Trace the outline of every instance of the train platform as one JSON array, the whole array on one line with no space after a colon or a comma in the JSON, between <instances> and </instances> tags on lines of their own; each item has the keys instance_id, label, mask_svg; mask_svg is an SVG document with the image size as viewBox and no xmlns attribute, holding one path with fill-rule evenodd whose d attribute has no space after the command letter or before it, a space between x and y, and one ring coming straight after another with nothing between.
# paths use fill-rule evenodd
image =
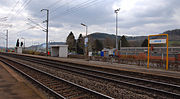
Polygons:
<instances>
[{"instance_id":1,"label":"train platform","mask_svg":"<svg viewBox=\"0 0 180 99\"><path fill-rule=\"evenodd\" d=\"M31 84L30 84L21 77L15 72L7 66L5 65L1 62L0 63L0 99L47 99L42 95L44 94L39 93L37 89L33 88Z\"/></svg>"},{"instance_id":2,"label":"train platform","mask_svg":"<svg viewBox=\"0 0 180 99\"><path fill-rule=\"evenodd\" d=\"M124 64L112 63L108 62L94 61L88 61L84 59L68 58L51 57L50 56L46 57L48 56L41 56L33 55L21 54L24 55L38 57L50 59L55 60L66 62L74 63L79 64L91 66L98 67L113 69L117 70L126 71L133 72L137 72L139 73L152 75L157 76L155 75L159 76L163 76L173 78L180 79L180 72L177 71L165 70L165 68L163 69L151 68L150 66L149 70L146 66L142 66L130 65Z\"/></svg>"},{"instance_id":3,"label":"train platform","mask_svg":"<svg viewBox=\"0 0 180 99\"><path fill-rule=\"evenodd\" d=\"M108 62L94 61L87 61L82 59L66 58L56 58L48 57L48 58L62 61L75 63L80 64L88 65L91 66L100 67L113 69L118 70L124 71L137 72L145 74L155 75L160 76L164 76L173 78L177 78L180 79L180 72L176 71L167 70L163 69L151 68L150 66L149 70L146 66L140 66L132 65L124 64L112 63Z\"/></svg>"}]
</instances>

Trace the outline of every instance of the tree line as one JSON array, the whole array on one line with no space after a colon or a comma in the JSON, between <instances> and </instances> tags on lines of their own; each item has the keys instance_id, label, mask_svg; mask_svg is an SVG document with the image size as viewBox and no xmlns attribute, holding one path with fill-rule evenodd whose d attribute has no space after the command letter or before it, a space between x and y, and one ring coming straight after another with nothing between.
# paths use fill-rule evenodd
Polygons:
<instances>
[{"instance_id":1,"label":"tree line","mask_svg":"<svg viewBox=\"0 0 180 99\"><path fill-rule=\"evenodd\" d=\"M100 51L104 48L106 48L110 49L115 48L115 39L113 39L106 37L105 40L102 40L94 39L90 36L88 36L88 50L91 51L96 52ZM74 32L70 32L66 39L66 43L68 46L69 53L70 52L75 52L79 54L83 54L85 50L85 48L84 39L85 39L82 35L81 33L76 41L74 34L72 33ZM122 48L123 47L130 47L130 45L125 36L124 35L117 41L119 41L118 44L118 46L119 44L118 49L120 49L120 44ZM148 43L148 41L146 38L141 45L143 47L147 47Z\"/></svg>"}]
</instances>

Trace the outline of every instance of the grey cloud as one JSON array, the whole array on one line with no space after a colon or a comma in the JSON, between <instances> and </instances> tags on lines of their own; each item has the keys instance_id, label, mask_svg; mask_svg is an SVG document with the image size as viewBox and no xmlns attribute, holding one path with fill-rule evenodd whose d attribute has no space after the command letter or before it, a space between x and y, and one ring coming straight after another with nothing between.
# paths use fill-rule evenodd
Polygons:
<instances>
[{"instance_id":1,"label":"grey cloud","mask_svg":"<svg viewBox=\"0 0 180 99\"><path fill-rule=\"evenodd\" d=\"M0 6L7 6L11 7L12 6L11 3L14 3L15 5L15 1L13 0L14 1L10 0L0 0Z\"/></svg>"},{"instance_id":2,"label":"grey cloud","mask_svg":"<svg viewBox=\"0 0 180 99\"><path fill-rule=\"evenodd\" d=\"M84 23L88 25L91 29L88 30L91 31L96 31L97 28L100 33L102 29L103 33L107 31L113 33L115 30L115 14L113 8L113 6L116 2L116 4L121 3L121 0L99 0L100 2L92 6L85 7L81 7L77 9L74 8L70 10L68 15L68 8L70 8L79 3L81 3L89 0L60 0L61 1L50 8L48 8L50 11L50 24L49 22L50 29L51 35L51 39L60 40L57 37L65 39L69 32L70 30L74 31L72 32L80 33L84 31L80 23ZM126 12L120 11L119 16L119 27L121 32L121 30L125 33L132 33L141 35L142 32L142 36L144 32L149 33L161 32L165 31L169 29L174 29L179 27L180 26L176 22L179 16L177 16L177 14L175 19L174 16L179 11L174 11L180 9L180 1L178 0L157 0L157 5L155 6L151 6L151 2L148 2L149 4L144 0L141 4L141 1L137 1L139 5L132 5L135 7L131 10ZM38 19L34 21L42 24L42 21L46 19L46 13L40 11L41 9L46 8L54 3L59 0L32 0L28 7L23 11L29 14L28 17L31 16L32 19ZM27 30L23 35L23 36L36 39L43 39L40 41L44 41L45 34L42 30L38 32L33 30ZM16 32L20 30L22 30L28 26L23 27L23 23L26 25L26 22L22 22L19 26L19 21L23 21L25 17L17 17L16 20L11 21L14 25L14 26L12 31L16 30ZM12 7L17 0L1 0L0 2L0 6ZM36 35L32 33L41 33L38 35ZM62 6L58 9L56 9L58 6ZM147 27L152 25L152 23L154 27ZM57 11L53 12L51 11L55 10L55 8L56 10ZM53 35L57 36L53 38ZM67 35L62 35L63 33ZM147 5L148 6L143 6L143 5ZM45 26L45 24L42 25Z\"/></svg>"}]
</instances>

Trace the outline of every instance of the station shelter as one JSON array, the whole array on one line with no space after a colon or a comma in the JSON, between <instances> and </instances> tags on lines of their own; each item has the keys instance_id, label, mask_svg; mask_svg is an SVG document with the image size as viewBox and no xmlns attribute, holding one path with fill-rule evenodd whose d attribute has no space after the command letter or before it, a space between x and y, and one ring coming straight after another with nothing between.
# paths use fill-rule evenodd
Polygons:
<instances>
[{"instance_id":1,"label":"station shelter","mask_svg":"<svg viewBox=\"0 0 180 99\"><path fill-rule=\"evenodd\" d=\"M51 56L56 57L67 57L68 55L68 45L51 45Z\"/></svg>"}]
</instances>

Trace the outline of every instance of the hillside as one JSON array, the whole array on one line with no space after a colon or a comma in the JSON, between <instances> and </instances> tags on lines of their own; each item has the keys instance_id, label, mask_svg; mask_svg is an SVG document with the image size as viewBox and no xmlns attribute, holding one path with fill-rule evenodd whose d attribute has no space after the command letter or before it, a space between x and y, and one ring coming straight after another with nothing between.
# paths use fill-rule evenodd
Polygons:
<instances>
[{"instance_id":1,"label":"hillside","mask_svg":"<svg viewBox=\"0 0 180 99\"><path fill-rule=\"evenodd\" d=\"M109 42L114 43L114 44L111 45L115 45L115 43L116 36L112 34L105 33L95 32L97 33L93 33L87 36L91 38L94 40L96 40L97 39L102 41L103 43L104 45L104 43L107 39L107 38L112 41ZM136 36L134 37L130 36L126 36L126 38L130 44L131 47L140 46L141 46L141 44L144 40L145 38L146 40L147 36ZM118 36L118 42L120 40L121 36Z\"/></svg>"},{"instance_id":2,"label":"hillside","mask_svg":"<svg viewBox=\"0 0 180 99\"><path fill-rule=\"evenodd\" d=\"M37 45L33 45L29 47L26 47L26 49L30 50L34 50L42 52L45 51L46 44L44 42L43 44ZM50 48L51 45L65 45L65 42L52 42L50 43L49 43L48 47Z\"/></svg>"},{"instance_id":3,"label":"hillside","mask_svg":"<svg viewBox=\"0 0 180 99\"><path fill-rule=\"evenodd\" d=\"M115 39L116 37L116 35L107 33L94 32L96 33L93 33L89 35L88 36L94 39L103 40L107 39L105 38ZM127 38L127 40L144 40L144 39L148 37L146 36L136 36L134 37L130 36L126 36ZM122 36L118 36L118 39L122 38L120 37Z\"/></svg>"},{"instance_id":4,"label":"hillside","mask_svg":"<svg viewBox=\"0 0 180 99\"><path fill-rule=\"evenodd\" d=\"M171 41L180 41L180 29L176 29L174 30L169 30L164 32L163 34L168 34L170 42Z\"/></svg>"},{"instance_id":5,"label":"hillside","mask_svg":"<svg viewBox=\"0 0 180 99\"><path fill-rule=\"evenodd\" d=\"M177 29L173 30L169 30L159 34L168 34L169 36L169 46L174 46L172 47L180 46L180 29ZM130 44L131 47L140 47L143 41L149 37L145 36L126 36L126 38ZM106 39L107 38L108 38L112 40L114 40L114 44L115 42L115 37L117 37L113 34L105 33L96 32L94 33L93 33L89 35L87 35L91 38L93 38L93 40L97 39L102 41L103 43ZM122 36L118 36L118 41L121 37Z\"/></svg>"},{"instance_id":6,"label":"hillside","mask_svg":"<svg viewBox=\"0 0 180 99\"><path fill-rule=\"evenodd\" d=\"M105 40L107 38L115 39L117 37L115 35L106 33L94 32L96 33L93 33L89 35L88 36L94 39L103 40ZM120 39L120 36L118 36L118 39Z\"/></svg>"}]
</instances>

